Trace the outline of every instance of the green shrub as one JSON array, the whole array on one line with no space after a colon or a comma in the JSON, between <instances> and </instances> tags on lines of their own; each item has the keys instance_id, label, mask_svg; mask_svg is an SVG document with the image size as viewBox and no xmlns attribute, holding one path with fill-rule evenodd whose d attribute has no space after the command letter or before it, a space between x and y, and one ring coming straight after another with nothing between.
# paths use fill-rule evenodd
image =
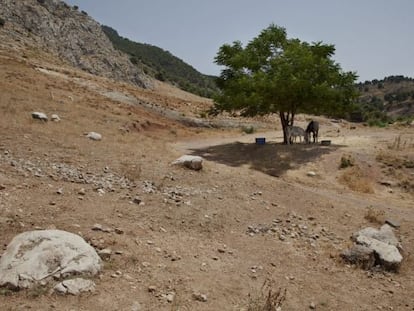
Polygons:
<instances>
[{"instance_id":1,"label":"green shrub","mask_svg":"<svg viewBox=\"0 0 414 311\"><path fill-rule=\"evenodd\" d=\"M355 165L355 161L353 157L350 155L342 155L340 162L339 168L342 169L349 167L351 167Z\"/></svg>"},{"instance_id":2,"label":"green shrub","mask_svg":"<svg viewBox=\"0 0 414 311\"><path fill-rule=\"evenodd\" d=\"M252 126L243 126L242 128L242 132L246 133L247 134L253 134L255 132L255 128Z\"/></svg>"},{"instance_id":3,"label":"green shrub","mask_svg":"<svg viewBox=\"0 0 414 311\"><path fill-rule=\"evenodd\" d=\"M4 19L0 17L0 27L3 27L5 24L5 20Z\"/></svg>"}]
</instances>

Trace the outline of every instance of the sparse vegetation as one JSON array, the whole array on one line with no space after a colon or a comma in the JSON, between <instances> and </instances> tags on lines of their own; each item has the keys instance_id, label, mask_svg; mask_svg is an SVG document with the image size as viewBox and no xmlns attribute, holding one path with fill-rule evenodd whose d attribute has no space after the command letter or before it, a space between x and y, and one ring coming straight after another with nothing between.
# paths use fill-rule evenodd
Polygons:
<instances>
[{"instance_id":1,"label":"sparse vegetation","mask_svg":"<svg viewBox=\"0 0 414 311\"><path fill-rule=\"evenodd\" d=\"M218 90L215 81L216 77L201 74L197 70L169 52L155 46L148 44L135 42L120 36L117 31L107 26L102 26L102 29L111 41L115 48L128 54L132 63L140 68L147 74L154 77L159 80L168 82L186 91L205 97L212 97Z\"/></svg>"},{"instance_id":2,"label":"sparse vegetation","mask_svg":"<svg viewBox=\"0 0 414 311\"><path fill-rule=\"evenodd\" d=\"M248 134L252 134L256 132L254 131L256 131L254 126L243 126L241 130L242 130L243 133Z\"/></svg>"},{"instance_id":3,"label":"sparse vegetation","mask_svg":"<svg viewBox=\"0 0 414 311\"><path fill-rule=\"evenodd\" d=\"M366 176L359 166L355 165L347 168L342 174L339 178L339 181L343 184L349 187L351 190L363 193L374 193L374 190L370 180Z\"/></svg>"},{"instance_id":4,"label":"sparse vegetation","mask_svg":"<svg viewBox=\"0 0 414 311\"><path fill-rule=\"evenodd\" d=\"M0 27L3 27L5 24L5 19L4 19L0 17Z\"/></svg>"},{"instance_id":5,"label":"sparse vegetation","mask_svg":"<svg viewBox=\"0 0 414 311\"><path fill-rule=\"evenodd\" d=\"M376 209L372 206L370 206L366 208L366 211L364 217L367 220L372 223L379 224L383 224L385 220L385 212L381 210Z\"/></svg>"},{"instance_id":6,"label":"sparse vegetation","mask_svg":"<svg viewBox=\"0 0 414 311\"><path fill-rule=\"evenodd\" d=\"M361 93L357 103L354 108L354 112L350 115L350 119L359 122L366 122L370 126L376 126L383 127L390 123L406 120L411 120L414 116L414 79L402 76L390 76L380 80L366 81L357 85Z\"/></svg>"},{"instance_id":7,"label":"sparse vegetation","mask_svg":"<svg viewBox=\"0 0 414 311\"><path fill-rule=\"evenodd\" d=\"M286 298L286 289L279 288L277 289L274 288L274 281L266 280L263 285L258 294L254 295L249 294L249 300L247 308L247 311L277 311L281 310L282 305Z\"/></svg>"},{"instance_id":8,"label":"sparse vegetation","mask_svg":"<svg viewBox=\"0 0 414 311\"><path fill-rule=\"evenodd\" d=\"M355 161L353 157L350 155L342 155L340 162L339 168L342 169L349 167L351 167L355 165Z\"/></svg>"}]
</instances>

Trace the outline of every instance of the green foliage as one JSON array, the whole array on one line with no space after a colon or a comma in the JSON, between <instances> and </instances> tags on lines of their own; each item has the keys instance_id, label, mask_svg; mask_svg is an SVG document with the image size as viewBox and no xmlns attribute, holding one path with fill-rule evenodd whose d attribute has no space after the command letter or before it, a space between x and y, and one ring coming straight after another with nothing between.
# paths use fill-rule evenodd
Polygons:
<instances>
[{"instance_id":1,"label":"green foliage","mask_svg":"<svg viewBox=\"0 0 414 311\"><path fill-rule=\"evenodd\" d=\"M5 20L4 19L0 17L0 27L3 27L5 24Z\"/></svg>"},{"instance_id":2,"label":"green foliage","mask_svg":"<svg viewBox=\"0 0 414 311\"><path fill-rule=\"evenodd\" d=\"M355 165L355 161L353 157L350 155L342 155L340 162L339 168L342 169L349 167L351 167Z\"/></svg>"},{"instance_id":3,"label":"green foliage","mask_svg":"<svg viewBox=\"0 0 414 311\"><path fill-rule=\"evenodd\" d=\"M335 49L333 45L327 45L320 42L310 44L296 39L288 39L285 29L272 24L244 47L239 41L223 45L218 51L215 61L218 65L225 66L218 80L218 85L222 92L215 98L215 105L218 110L225 111L241 111L242 115L261 115L271 113L279 113L283 127L293 124L295 113L329 114L342 115L346 113L357 94L354 85L356 78L355 73L342 71L339 65L332 60Z\"/></svg>"},{"instance_id":4,"label":"green foliage","mask_svg":"<svg viewBox=\"0 0 414 311\"><path fill-rule=\"evenodd\" d=\"M242 132L246 133L247 134L253 134L255 132L255 128L252 126L243 126L242 128Z\"/></svg>"},{"instance_id":5,"label":"green foliage","mask_svg":"<svg viewBox=\"0 0 414 311\"><path fill-rule=\"evenodd\" d=\"M102 29L111 41L115 48L128 54L132 62L143 70L143 71L159 80L171 82L183 90L191 92L204 97L212 97L218 90L215 81L216 77L201 74L195 69L170 53L158 47L152 45L134 42L120 36L117 31L107 26L102 26Z\"/></svg>"}]
</instances>

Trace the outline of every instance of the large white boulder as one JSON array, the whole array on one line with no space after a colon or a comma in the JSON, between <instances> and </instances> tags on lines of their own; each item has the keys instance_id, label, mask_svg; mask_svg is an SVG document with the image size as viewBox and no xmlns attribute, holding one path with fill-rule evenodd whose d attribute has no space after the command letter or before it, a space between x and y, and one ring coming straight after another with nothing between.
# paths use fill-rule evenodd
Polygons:
<instances>
[{"instance_id":1,"label":"large white boulder","mask_svg":"<svg viewBox=\"0 0 414 311\"><path fill-rule=\"evenodd\" d=\"M199 156L188 155L184 155L172 162L173 165L182 165L190 169L195 170L201 170L202 168L202 166L203 158Z\"/></svg>"},{"instance_id":2,"label":"large white boulder","mask_svg":"<svg viewBox=\"0 0 414 311\"><path fill-rule=\"evenodd\" d=\"M85 275L92 276L97 274L102 269L102 263L100 258L93 247L86 243L83 238L75 234L59 230L40 230L21 233L14 238L7 247L0 259L0 287L6 287L16 290L24 288L29 288L37 284L44 284L54 279L63 279L72 275L80 276Z\"/></svg>"}]
</instances>

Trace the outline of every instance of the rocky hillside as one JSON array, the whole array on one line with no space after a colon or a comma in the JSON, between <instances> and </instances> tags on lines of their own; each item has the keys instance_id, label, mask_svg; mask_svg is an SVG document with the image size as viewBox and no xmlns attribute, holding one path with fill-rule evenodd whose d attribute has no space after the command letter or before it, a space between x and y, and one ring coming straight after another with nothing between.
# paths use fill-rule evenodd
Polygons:
<instances>
[{"instance_id":1,"label":"rocky hillside","mask_svg":"<svg viewBox=\"0 0 414 311\"><path fill-rule=\"evenodd\" d=\"M60 0L1 0L0 17L3 24L0 28L0 48L13 48L19 51L22 47L27 46L42 50L52 54L74 66L93 74L131 83L141 87L150 87L150 81L147 76L131 63L128 57L122 53L114 49L110 41L101 29L101 26L84 12L75 7L71 7Z\"/></svg>"},{"instance_id":2,"label":"rocky hillside","mask_svg":"<svg viewBox=\"0 0 414 311\"><path fill-rule=\"evenodd\" d=\"M115 48L129 55L131 60L136 66L140 67L148 74L161 81L166 81L186 91L205 97L212 97L218 90L215 80L217 77L205 75L199 72L194 68L169 52L156 46L132 41L127 38L121 37L116 30L108 26L103 25L102 29L111 41Z\"/></svg>"},{"instance_id":3,"label":"rocky hillside","mask_svg":"<svg viewBox=\"0 0 414 311\"><path fill-rule=\"evenodd\" d=\"M362 118L366 120L379 119L383 119L383 121L392 121L398 119L412 119L414 116L414 79L412 78L401 76L390 76L380 80L366 81L357 85L361 94L359 101L362 113Z\"/></svg>"}]
</instances>

